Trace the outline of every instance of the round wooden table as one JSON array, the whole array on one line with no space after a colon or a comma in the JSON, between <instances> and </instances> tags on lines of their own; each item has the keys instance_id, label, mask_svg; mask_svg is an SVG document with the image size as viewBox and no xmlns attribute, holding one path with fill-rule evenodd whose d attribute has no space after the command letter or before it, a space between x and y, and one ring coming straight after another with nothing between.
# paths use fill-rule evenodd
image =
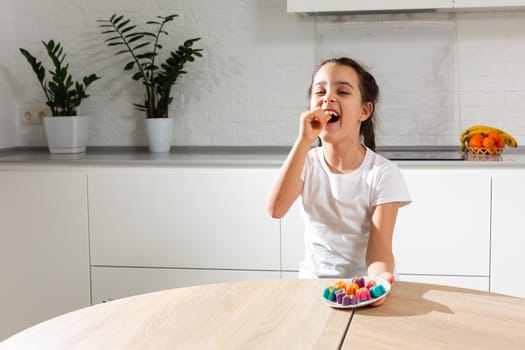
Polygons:
<instances>
[{"instance_id":1,"label":"round wooden table","mask_svg":"<svg viewBox=\"0 0 525 350\"><path fill-rule=\"evenodd\" d=\"M33 326L1 342L0 349L91 349L346 349L525 349L525 299L516 298L465 289L407 282L396 282L385 303L379 307L365 307L357 309L332 309L321 302L322 290L336 280L304 280L288 279L215 284L168 290L145 294L96 305L69 313Z\"/></svg>"}]
</instances>

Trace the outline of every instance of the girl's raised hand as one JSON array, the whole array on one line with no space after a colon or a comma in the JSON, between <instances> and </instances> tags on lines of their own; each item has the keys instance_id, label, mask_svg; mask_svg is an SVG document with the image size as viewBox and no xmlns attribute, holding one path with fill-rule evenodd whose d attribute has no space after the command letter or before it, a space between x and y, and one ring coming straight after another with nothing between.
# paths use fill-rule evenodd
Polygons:
<instances>
[{"instance_id":1,"label":"girl's raised hand","mask_svg":"<svg viewBox=\"0 0 525 350\"><path fill-rule=\"evenodd\" d=\"M310 143L314 141L316 137L318 137L321 132L323 128L331 117L329 115L325 114L321 107L316 107L313 109L308 111L302 112L301 117L300 136Z\"/></svg>"}]
</instances>

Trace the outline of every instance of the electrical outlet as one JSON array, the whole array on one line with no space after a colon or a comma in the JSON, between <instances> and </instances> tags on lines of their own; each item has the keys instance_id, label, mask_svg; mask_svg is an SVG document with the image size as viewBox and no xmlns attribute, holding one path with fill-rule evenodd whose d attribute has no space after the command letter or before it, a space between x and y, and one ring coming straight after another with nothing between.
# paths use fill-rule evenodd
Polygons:
<instances>
[{"instance_id":1,"label":"electrical outlet","mask_svg":"<svg viewBox=\"0 0 525 350\"><path fill-rule=\"evenodd\" d=\"M20 119L22 124L43 124L43 117L50 115L49 111L47 107L37 106L31 106L20 109Z\"/></svg>"}]
</instances>

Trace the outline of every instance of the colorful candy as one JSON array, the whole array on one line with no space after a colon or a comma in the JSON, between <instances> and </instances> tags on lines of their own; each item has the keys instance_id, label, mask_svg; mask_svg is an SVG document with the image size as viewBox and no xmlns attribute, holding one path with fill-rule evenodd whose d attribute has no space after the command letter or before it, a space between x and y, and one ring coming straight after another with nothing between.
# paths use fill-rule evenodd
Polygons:
<instances>
[{"instance_id":1,"label":"colorful candy","mask_svg":"<svg viewBox=\"0 0 525 350\"><path fill-rule=\"evenodd\" d=\"M370 281L366 281L365 286L366 288L370 290L370 289L376 285L376 282L373 280L368 280Z\"/></svg>"},{"instance_id":2,"label":"colorful candy","mask_svg":"<svg viewBox=\"0 0 525 350\"><path fill-rule=\"evenodd\" d=\"M383 285L379 284L373 279L366 280L363 276L356 276L348 283L342 281L338 281L331 286L328 287L323 290L323 298L343 306L352 306L369 300L379 298L388 292Z\"/></svg>"},{"instance_id":3,"label":"colorful candy","mask_svg":"<svg viewBox=\"0 0 525 350\"><path fill-rule=\"evenodd\" d=\"M386 290L383 285L377 285L370 288L370 293L373 298L377 298L385 294L386 292Z\"/></svg>"},{"instance_id":4,"label":"colorful candy","mask_svg":"<svg viewBox=\"0 0 525 350\"><path fill-rule=\"evenodd\" d=\"M353 283L357 284L361 288L365 286L365 281L364 277L360 276L357 276L352 279L352 283Z\"/></svg>"},{"instance_id":5,"label":"colorful candy","mask_svg":"<svg viewBox=\"0 0 525 350\"><path fill-rule=\"evenodd\" d=\"M369 290L367 288L363 287L356 291L356 296L359 301L366 301L372 298Z\"/></svg>"},{"instance_id":6,"label":"colorful candy","mask_svg":"<svg viewBox=\"0 0 525 350\"><path fill-rule=\"evenodd\" d=\"M344 306L355 305L359 302L358 301L355 295L350 295L352 296L346 295L345 295L342 300L342 305Z\"/></svg>"}]
</instances>

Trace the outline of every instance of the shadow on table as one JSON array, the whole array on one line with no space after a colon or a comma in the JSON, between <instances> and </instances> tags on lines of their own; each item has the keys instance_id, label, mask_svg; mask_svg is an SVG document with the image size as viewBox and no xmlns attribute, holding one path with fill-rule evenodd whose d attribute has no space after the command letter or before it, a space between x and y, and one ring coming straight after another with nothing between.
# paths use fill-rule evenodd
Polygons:
<instances>
[{"instance_id":1,"label":"shadow on table","mask_svg":"<svg viewBox=\"0 0 525 350\"><path fill-rule=\"evenodd\" d=\"M381 317L395 317L423 315L433 312L437 312L450 314L454 314L454 311L444 304L429 299L427 296L437 294L457 294L486 295L487 293L479 291L468 289L430 284L405 282L397 282L393 284L392 291L388 296L384 304L377 307L368 307L355 310L360 314Z\"/></svg>"}]
</instances>

